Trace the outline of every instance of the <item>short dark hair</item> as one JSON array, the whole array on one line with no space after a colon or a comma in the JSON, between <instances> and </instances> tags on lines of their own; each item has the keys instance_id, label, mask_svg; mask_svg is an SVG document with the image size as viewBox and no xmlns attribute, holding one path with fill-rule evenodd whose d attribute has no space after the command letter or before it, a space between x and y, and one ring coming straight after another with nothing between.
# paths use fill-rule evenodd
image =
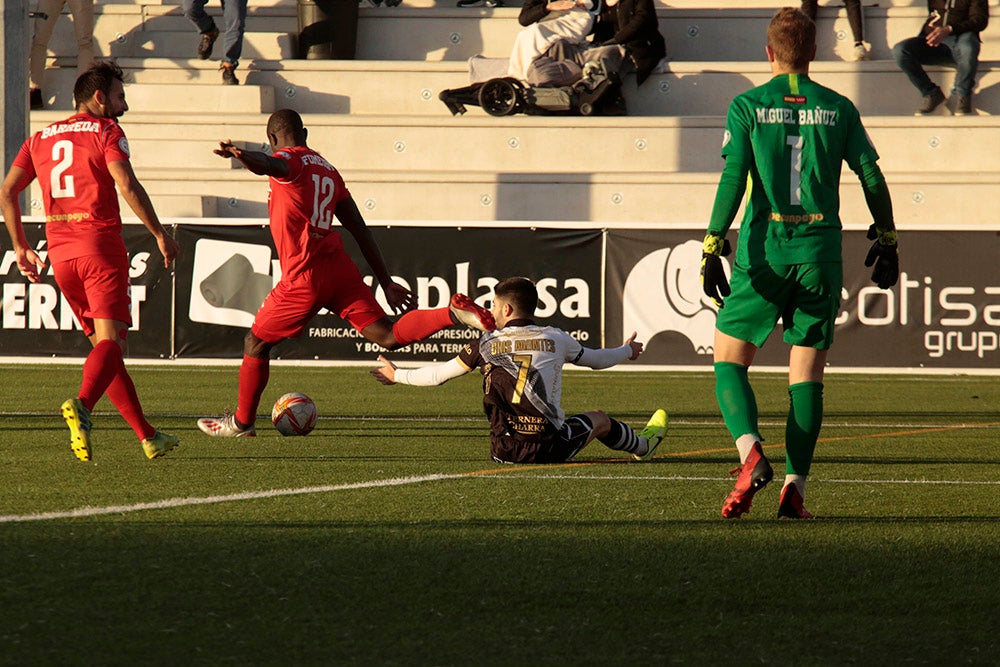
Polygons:
<instances>
[{"instance_id":1,"label":"short dark hair","mask_svg":"<svg viewBox=\"0 0 1000 667\"><path fill-rule=\"evenodd\" d=\"M532 316L537 308L538 302L538 293L535 284L526 277L511 277L503 280L494 287L494 293L495 297L501 298L514 306L518 312L525 315Z\"/></svg>"},{"instance_id":2,"label":"short dark hair","mask_svg":"<svg viewBox=\"0 0 1000 667\"><path fill-rule=\"evenodd\" d=\"M783 7L776 12L769 25L767 33L767 41L772 50L777 61L791 66L797 69L805 68L810 61L816 42L816 27L814 22L798 8L792 7Z\"/></svg>"},{"instance_id":3,"label":"short dark hair","mask_svg":"<svg viewBox=\"0 0 1000 667\"><path fill-rule=\"evenodd\" d=\"M114 80L124 82L124 75L122 70L116 63L108 61L98 61L78 77L75 83L73 92L75 104L79 106L89 101L98 90L109 96Z\"/></svg>"},{"instance_id":4,"label":"short dark hair","mask_svg":"<svg viewBox=\"0 0 1000 667\"><path fill-rule=\"evenodd\" d=\"M290 134L295 138L297 143L304 141L304 126L301 116L295 111L291 109L281 109L273 113L269 118L267 126L267 131L268 135L279 135Z\"/></svg>"}]
</instances>

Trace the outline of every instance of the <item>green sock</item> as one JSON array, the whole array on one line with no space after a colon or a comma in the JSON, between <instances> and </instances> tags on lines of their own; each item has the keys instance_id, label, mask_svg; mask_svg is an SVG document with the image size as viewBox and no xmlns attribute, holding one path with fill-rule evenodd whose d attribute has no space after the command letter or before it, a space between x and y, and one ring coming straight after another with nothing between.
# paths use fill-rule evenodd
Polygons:
<instances>
[{"instance_id":1,"label":"green sock","mask_svg":"<svg viewBox=\"0 0 1000 667\"><path fill-rule=\"evenodd\" d=\"M747 367L740 364L728 362L716 362L714 366L716 381L716 396L724 421L734 440L745 434L759 435L758 428L758 410L754 393L749 383Z\"/></svg>"},{"instance_id":2,"label":"green sock","mask_svg":"<svg viewBox=\"0 0 1000 667\"><path fill-rule=\"evenodd\" d=\"M822 425L823 407L823 382L802 382L789 386L790 405L786 427L786 473L806 476L809 472L817 440Z\"/></svg>"}]
</instances>

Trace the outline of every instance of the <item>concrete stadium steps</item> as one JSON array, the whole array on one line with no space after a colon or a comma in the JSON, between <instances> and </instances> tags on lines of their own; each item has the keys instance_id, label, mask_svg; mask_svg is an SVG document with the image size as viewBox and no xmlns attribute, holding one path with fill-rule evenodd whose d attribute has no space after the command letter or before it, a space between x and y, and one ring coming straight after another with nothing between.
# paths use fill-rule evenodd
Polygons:
<instances>
[{"instance_id":1,"label":"concrete stadium steps","mask_svg":"<svg viewBox=\"0 0 1000 667\"><path fill-rule=\"evenodd\" d=\"M255 60L237 72L245 85L223 86L215 63L191 59L180 66L173 60L157 58L123 58L118 60L131 82L126 90L130 107L139 112L177 108L190 112L223 111L235 113L266 112L287 106L305 114L399 115L443 117L451 114L437 96L443 89L468 86L468 68L464 62ZM634 76L626 76L624 92L630 116L673 116L724 115L732 97L772 78L767 63L674 62L667 73L654 75L637 89ZM912 115L920 100L917 92L891 61L856 63L820 61L812 65L812 78L850 97L866 118L878 115ZM1000 61L982 63L974 105L978 115L994 114L1000 107ZM48 108L72 110L71 90L76 71L72 68L51 69L45 91ZM949 91L954 79L954 69L931 66L928 70L945 91ZM468 116L487 116L479 107L468 105ZM937 115L948 116L943 106Z\"/></svg>"},{"instance_id":2,"label":"concrete stadium steps","mask_svg":"<svg viewBox=\"0 0 1000 667\"><path fill-rule=\"evenodd\" d=\"M358 58L372 60L465 60L477 54L493 57L507 57L520 26L517 20L518 8L505 7L492 9L410 9L406 8L362 10L358 36ZM775 7L743 9L717 8L685 9L663 8L658 10L660 30L666 40L668 56L673 61L738 60L752 62L762 59L767 27ZM899 41L917 34L926 16L926 8L918 7L870 7L865 12L865 37L872 47L872 58L891 59L891 47ZM854 45L844 10L823 8L818 14L818 60L845 59ZM982 59L1000 59L1000 35L988 29L982 33L983 42Z\"/></svg>"},{"instance_id":3,"label":"concrete stadium steps","mask_svg":"<svg viewBox=\"0 0 1000 667\"><path fill-rule=\"evenodd\" d=\"M490 57L507 57L520 26L516 19L519 8L461 8L438 5L432 7L360 8L357 58L367 60L463 61L480 54ZM727 8L659 6L660 29L666 39L669 58L674 61L759 61L763 56L766 27L775 7L739 7ZM182 14L178 4L96 4L95 43L101 56L124 57L159 57L185 60L193 57L199 39L193 26ZM279 1L270 5L251 3L242 59L282 60L294 57L298 26L296 4ZM873 59L891 59L891 45L917 33L927 11L921 6L891 6L867 7L865 28ZM853 44L844 10L825 6L819 12L818 60L841 60L848 57ZM75 39L70 21L59 21L49 50L54 56L76 57ZM1000 32L988 29L983 34L982 60L1000 60ZM221 8L215 3L206 8L209 14L221 16ZM214 58L220 58L222 41L216 42Z\"/></svg>"},{"instance_id":4,"label":"concrete stadium steps","mask_svg":"<svg viewBox=\"0 0 1000 667\"><path fill-rule=\"evenodd\" d=\"M185 113L241 113L245 112L270 113L276 110L274 89L270 86L249 85L229 86L220 83L216 86L193 86L185 84L130 84L126 90L127 100L130 106L139 109L183 109Z\"/></svg>"},{"instance_id":5,"label":"concrete stadium steps","mask_svg":"<svg viewBox=\"0 0 1000 667\"><path fill-rule=\"evenodd\" d=\"M143 184L152 191L155 184L156 193L151 195L158 218L196 218L219 217L219 204L216 197L207 197L189 190L179 194L176 182L171 185L153 178ZM25 211L25 215L45 216L41 203L41 193L37 180L32 182L29 191L30 214ZM126 218L135 216L124 199L119 196L119 206L122 216ZM263 217L267 217L266 206Z\"/></svg>"},{"instance_id":6,"label":"concrete stadium steps","mask_svg":"<svg viewBox=\"0 0 1000 667\"><path fill-rule=\"evenodd\" d=\"M719 178L718 172L628 174L603 172L590 174L549 172L493 173L481 172L356 170L344 172L348 185L367 220L511 220L623 222L653 225L664 223L706 224ZM155 168L149 167L138 172L161 218L185 217L267 218L266 180L244 170ZM952 220L970 224L990 221L982 217L982 202L1000 198L1000 173L898 173L888 172L887 177L893 197L895 218L901 229ZM841 184L842 218L846 223L866 223L870 218L860 187L852 174L846 174ZM123 216L132 216L126 204L121 202Z\"/></svg>"},{"instance_id":7,"label":"concrete stadium steps","mask_svg":"<svg viewBox=\"0 0 1000 667\"><path fill-rule=\"evenodd\" d=\"M630 115L646 115L651 116L725 114L733 97L770 80L772 76L768 63L712 62L672 62L667 73L655 75L637 89L634 76L626 77L624 92ZM875 116L912 116L921 102L920 94L892 61L854 62L818 61L811 66L810 75L813 80L831 88L851 99L866 120ZM982 62L972 102L977 115L988 115L1000 112L1000 62ZM947 67L926 67L928 73L948 95L954 82L955 70ZM942 116L951 114L942 106L935 115Z\"/></svg>"},{"instance_id":8,"label":"concrete stadium steps","mask_svg":"<svg viewBox=\"0 0 1000 667\"><path fill-rule=\"evenodd\" d=\"M762 54L765 26L777 5L798 6L798 1L738 0L672 0L656 4L670 55L669 69L636 90L633 76L625 80L629 117L607 118L516 116L496 119L471 106L467 115L453 118L436 96L441 90L468 84L467 57L479 54L506 58L517 29L518 7L458 9L452 0L407 0L398 8L361 8L357 61L295 60L296 4L293 0L251 0L245 48L238 74L245 86L222 87L217 62L223 44L218 41L212 62L193 59L198 34L180 12L179 0L103 0L96 5L98 52L115 57L129 75L128 99L132 109L123 119L137 172L162 217L266 217L266 181L211 153L221 138L261 151L267 113L286 106L304 113L312 144L340 168L363 212L369 220L543 220L705 224L710 211L722 163L719 152L726 108L731 97L771 78ZM953 220L973 223L995 219L988 203L1000 200L1000 153L983 149L1000 129L1000 87L1000 31L987 29L974 117L913 117L919 97L890 58L889 46L915 33L924 16L923 0L882 0L866 10L866 30L876 61L844 63L851 39L843 7L821 4L819 60L813 65L814 79L851 97L863 113L893 194L896 219L902 228ZM30 113L32 131L69 114L75 69L75 40L69 20L60 20L50 47L55 58L44 89L52 109ZM841 189L843 220L861 224L870 218L857 179L845 168ZM954 77L953 70L933 68L932 77L948 89ZM976 171L958 159L956 155L977 155ZM220 17L219 3L209 4L208 12Z\"/></svg>"},{"instance_id":9,"label":"concrete stadium steps","mask_svg":"<svg viewBox=\"0 0 1000 667\"><path fill-rule=\"evenodd\" d=\"M724 124L723 116L687 117L596 117L586 118L519 116L497 119L483 115L459 117L369 116L314 114L305 118L311 144L345 172L360 170L414 171L447 169L497 173L590 173L713 172L722 169L719 153ZM968 164L951 156L977 155L976 168L984 172L1000 172L1000 152L983 149L984 136L996 136L1000 126L999 116L945 117L910 117L890 116L866 118L866 128L881 155L883 168L932 173L967 170ZM257 150L263 150L265 114L229 114L224 119L212 114L161 114L132 111L121 122L129 138L135 167L185 166L192 169L220 167L220 159L211 153L220 138L228 138ZM32 131L63 117L63 113L53 111L32 114Z\"/></svg>"}]
</instances>

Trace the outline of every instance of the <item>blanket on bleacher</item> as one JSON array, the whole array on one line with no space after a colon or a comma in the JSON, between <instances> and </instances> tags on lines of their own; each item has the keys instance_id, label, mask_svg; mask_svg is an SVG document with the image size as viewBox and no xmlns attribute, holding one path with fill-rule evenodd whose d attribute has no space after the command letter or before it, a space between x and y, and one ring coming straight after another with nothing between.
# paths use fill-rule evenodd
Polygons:
<instances>
[{"instance_id":1,"label":"blanket on bleacher","mask_svg":"<svg viewBox=\"0 0 1000 667\"><path fill-rule=\"evenodd\" d=\"M556 40L563 39L579 42L585 41L593 26L594 16L590 11L593 6L591 0L586 0L583 7L579 7L557 15L551 14L544 20L526 27L519 32L514 44L508 66L508 75L522 81L527 81L527 70L534 60L543 54Z\"/></svg>"}]
</instances>

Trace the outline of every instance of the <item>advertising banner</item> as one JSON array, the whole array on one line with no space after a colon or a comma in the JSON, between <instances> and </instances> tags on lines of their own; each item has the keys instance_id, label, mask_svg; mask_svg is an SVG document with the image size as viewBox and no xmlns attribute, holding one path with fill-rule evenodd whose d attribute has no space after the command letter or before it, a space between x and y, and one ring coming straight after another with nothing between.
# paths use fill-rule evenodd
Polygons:
<instances>
[{"instance_id":1,"label":"advertising banner","mask_svg":"<svg viewBox=\"0 0 1000 667\"><path fill-rule=\"evenodd\" d=\"M19 272L13 251L6 242L0 264L0 276L3 280L0 347L0 356L85 357L92 348L57 287L49 265L42 273L40 283L31 284ZM128 336L129 356L165 358L171 354L171 315L173 299L173 288L170 270L165 269L155 240L141 225L126 225L123 229L123 236L130 255L130 271L132 310L132 326ZM24 230L29 243L45 259L44 224L24 223Z\"/></svg>"},{"instance_id":2,"label":"advertising banner","mask_svg":"<svg viewBox=\"0 0 1000 667\"><path fill-rule=\"evenodd\" d=\"M536 281L542 297L537 321L564 328L588 344L600 346L602 234L599 230L563 230L519 228L455 228L371 227L394 277L417 294L419 308L447 307L451 294L462 291L486 306L494 283L510 275L524 275ZM280 268L266 226L182 226L177 234L182 250L177 269L176 355L179 359L200 357L237 358L242 354L243 339L260 304L280 277ZM322 310L299 338L282 343L274 352L281 359L330 360L372 360L382 349L369 342L336 315ZM394 360L444 360L453 356L479 333L457 326L395 352ZM372 276L351 235L344 232L346 249L371 285ZM379 287L375 295L384 308L388 308Z\"/></svg>"},{"instance_id":3,"label":"advertising banner","mask_svg":"<svg viewBox=\"0 0 1000 667\"><path fill-rule=\"evenodd\" d=\"M883 291L870 282L870 271L862 264L871 243L860 230L844 232L844 287L833 347L828 358L831 368L846 367L937 369L1000 369L1000 269L1000 233L992 231L900 231L901 276L898 285ZM703 294L700 281L702 230L611 230L607 239L606 334L609 346L635 330L647 348L639 363L710 369L717 307ZM789 348L782 340L780 322L754 360L757 366L786 366ZM729 236L735 242L735 230Z\"/></svg>"},{"instance_id":4,"label":"advertising banner","mask_svg":"<svg viewBox=\"0 0 1000 667\"><path fill-rule=\"evenodd\" d=\"M536 320L566 329L589 347L618 345L634 330L647 349L637 364L699 369L711 368L716 308L703 294L700 282L701 228L574 230L521 227L375 227L373 232L395 277L416 293L421 308L445 307L452 292L465 292L486 306L494 283L509 275L525 275L538 283L542 300ZM871 243L860 229L844 233L844 285L835 341L828 360L831 368L1000 371L1000 232L993 230L901 231L901 280L888 291L874 286L862 261ZM130 254L133 326L128 340L131 358L240 358L244 337L260 304L281 274L266 224L212 225L171 225L182 251L173 270L164 269L155 241L141 225L125 225L123 233ZM0 357L85 357L90 348L47 268L40 284L29 284L18 272L13 251L6 246L0 261L2 288ZM277 346L275 355L282 359L370 361L381 351L336 315L322 311L300 337ZM478 334L458 326L394 353L394 359L420 361L450 358ZM756 358L756 366L786 366L788 353L779 324ZM36 223L25 223L28 241L45 256L44 226ZM365 276L370 271L349 234L344 245ZM379 288L375 296L386 306Z\"/></svg>"}]
</instances>

